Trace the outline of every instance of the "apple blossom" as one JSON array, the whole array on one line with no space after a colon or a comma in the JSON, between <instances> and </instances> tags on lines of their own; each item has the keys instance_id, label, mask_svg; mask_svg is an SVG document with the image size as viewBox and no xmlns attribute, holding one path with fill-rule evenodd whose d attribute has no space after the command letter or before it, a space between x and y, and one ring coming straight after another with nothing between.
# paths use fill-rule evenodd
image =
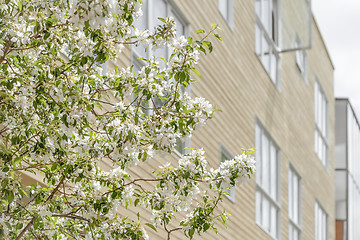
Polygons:
<instances>
[{"instance_id":1,"label":"apple blossom","mask_svg":"<svg viewBox=\"0 0 360 240\"><path fill-rule=\"evenodd\" d=\"M137 29L133 22L142 15L141 0L32 0L2 0L0 4L0 148L0 239L149 239L147 232L160 227L164 228L169 240L173 231L183 231L186 237L192 238L195 232L199 233L216 228L214 219L226 222L227 213L215 214L226 188L245 181L256 169L251 149L220 165L219 169L209 170L204 150L192 150L177 161L165 163L148 178L136 176L135 166L153 167L152 159L165 152L173 153L177 139L191 136L196 129L204 125L214 114L214 107L202 97L193 97L182 90L193 82L192 73L199 74L194 66L198 63L200 52L212 52L211 42L205 40L211 35L220 38L216 33L216 26L206 33L201 29L202 38L195 41L192 37L176 36L176 24L173 18L160 19L162 23L153 29ZM145 66L135 71L134 66L121 66L116 64L118 59L124 56L123 49L131 45L154 49L168 46L173 50L169 59L158 59L154 56L143 60ZM139 219L127 217L122 209L136 207ZM105 73L101 66L107 62L117 66ZM28 183L24 180L26 175L36 179L38 183ZM145 210L153 214L150 220L142 216ZM185 211L184 219L176 220L175 215ZM145 114L145 107L152 112Z\"/></svg>"}]
</instances>

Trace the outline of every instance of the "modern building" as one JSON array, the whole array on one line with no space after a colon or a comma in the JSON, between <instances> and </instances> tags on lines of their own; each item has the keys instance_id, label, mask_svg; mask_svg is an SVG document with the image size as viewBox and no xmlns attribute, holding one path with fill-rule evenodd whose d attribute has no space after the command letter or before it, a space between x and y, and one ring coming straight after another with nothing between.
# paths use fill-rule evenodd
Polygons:
<instances>
[{"instance_id":1,"label":"modern building","mask_svg":"<svg viewBox=\"0 0 360 240\"><path fill-rule=\"evenodd\" d=\"M335 166L336 206L336 240L351 240L360 239L360 230L358 226L360 219L360 146L360 127L359 122L351 105L349 100L344 98L340 98L335 100Z\"/></svg>"},{"instance_id":2,"label":"modern building","mask_svg":"<svg viewBox=\"0 0 360 240\"><path fill-rule=\"evenodd\" d=\"M184 145L204 148L211 167L217 168L221 161L241 152L243 148L256 147L257 172L251 181L244 185L230 190L230 197L226 198L221 207L225 209L232 215L227 224L227 229L219 227L219 235L208 232L195 239L290 239L311 239L320 240L335 239L335 224L334 143L335 112L333 74L334 67L314 18L310 16L308 25L307 20L302 18L308 9L302 6L310 4L308 0L235 0L146 0L143 8L144 18L139 24L150 28L155 25L158 17L172 16L176 19L179 34L195 36L197 28L210 29L210 23L217 23L221 26L223 42L214 41L214 52L201 59L198 68L202 76L198 83L191 86L191 95L205 97L221 110L206 126L195 133ZM143 53L140 49L132 48L131 58L132 64L137 64L137 57L151 52ZM174 238L183 239L183 232L174 232ZM161 233L150 232L148 233L156 239L160 239ZM158 53L162 56L167 56L169 50L165 49ZM146 174L147 169L139 169L139 175Z\"/></svg>"}]
</instances>

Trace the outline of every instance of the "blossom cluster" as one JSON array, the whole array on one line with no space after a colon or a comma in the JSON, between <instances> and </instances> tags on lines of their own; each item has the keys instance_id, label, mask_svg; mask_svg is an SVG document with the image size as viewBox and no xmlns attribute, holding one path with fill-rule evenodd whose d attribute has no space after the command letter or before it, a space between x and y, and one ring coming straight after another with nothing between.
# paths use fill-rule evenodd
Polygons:
<instances>
[{"instance_id":1,"label":"blossom cluster","mask_svg":"<svg viewBox=\"0 0 360 240\"><path fill-rule=\"evenodd\" d=\"M132 167L139 165L150 166L149 161L161 153L173 153L177 138L188 137L214 115L214 107L202 97L193 97L182 90L191 84L200 52L212 51L212 46L204 39L197 41L183 36L177 37L174 18L160 19L162 24L151 30L137 30L133 24L134 20L142 15L141 0L58 0L54 1L40 0L29 1L7 0L6 4L0 3L0 18L2 30L0 36L0 239L148 239L145 229L156 228L163 224L169 237L171 232L182 229L187 237L192 238L195 229L200 232L214 227L214 211L223 194L223 189L238 182L242 182L254 172L254 162L248 151L223 164L216 170L209 170L202 150L195 150L179 159L178 166L165 165L150 178L135 178ZM133 66L128 67L117 65L117 60L123 56L122 49L131 44L152 48L171 47L172 53L165 65L159 64L158 58L143 59L145 65L136 72ZM201 206L194 202L203 188L208 188L210 193L216 193L217 197L213 202L202 199L209 212L204 215L200 210ZM190 212L189 217L180 222L178 228L172 229L167 228L177 212ZM136 206L139 219L130 219L122 210ZM140 214L147 209L153 213L152 219L144 219ZM101 65L108 63L114 69L105 73ZM33 183L23 181L29 176L39 182ZM216 30L212 29L208 35Z\"/></svg>"}]
</instances>

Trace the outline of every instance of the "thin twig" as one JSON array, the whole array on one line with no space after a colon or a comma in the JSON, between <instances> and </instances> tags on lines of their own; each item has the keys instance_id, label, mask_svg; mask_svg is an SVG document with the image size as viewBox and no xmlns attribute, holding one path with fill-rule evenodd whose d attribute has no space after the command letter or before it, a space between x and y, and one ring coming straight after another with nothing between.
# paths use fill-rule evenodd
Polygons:
<instances>
[{"instance_id":1,"label":"thin twig","mask_svg":"<svg viewBox=\"0 0 360 240\"><path fill-rule=\"evenodd\" d=\"M13 43L13 42L9 40L3 52L3 56L0 57L0 64L2 64L2 63L5 59L7 54L11 52L10 50L9 50L11 46Z\"/></svg>"}]
</instances>

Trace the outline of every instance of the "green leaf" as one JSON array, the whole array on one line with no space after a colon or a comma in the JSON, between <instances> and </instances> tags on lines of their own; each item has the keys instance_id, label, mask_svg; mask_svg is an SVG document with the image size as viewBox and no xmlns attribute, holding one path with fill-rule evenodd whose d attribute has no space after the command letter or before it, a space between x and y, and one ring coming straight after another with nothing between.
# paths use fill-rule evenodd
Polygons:
<instances>
[{"instance_id":1,"label":"green leaf","mask_svg":"<svg viewBox=\"0 0 360 240\"><path fill-rule=\"evenodd\" d=\"M5 191L5 196L6 200L10 203L12 203L15 197L13 192L11 191Z\"/></svg>"},{"instance_id":2,"label":"green leaf","mask_svg":"<svg viewBox=\"0 0 360 240\"><path fill-rule=\"evenodd\" d=\"M40 30L40 26L39 22L36 22L35 24L34 31L35 33L39 31Z\"/></svg>"},{"instance_id":3,"label":"green leaf","mask_svg":"<svg viewBox=\"0 0 360 240\"><path fill-rule=\"evenodd\" d=\"M190 228L189 231L190 240L191 238L192 240L195 230L194 228Z\"/></svg>"},{"instance_id":4,"label":"green leaf","mask_svg":"<svg viewBox=\"0 0 360 240\"><path fill-rule=\"evenodd\" d=\"M160 16L158 19L163 22L166 23L166 20L164 18L160 18Z\"/></svg>"},{"instance_id":5,"label":"green leaf","mask_svg":"<svg viewBox=\"0 0 360 240\"><path fill-rule=\"evenodd\" d=\"M192 37L188 37L188 43L189 45L193 42L193 38Z\"/></svg>"},{"instance_id":6,"label":"green leaf","mask_svg":"<svg viewBox=\"0 0 360 240\"><path fill-rule=\"evenodd\" d=\"M16 164L21 162L22 161L22 157L16 157L14 160L15 165Z\"/></svg>"},{"instance_id":7,"label":"green leaf","mask_svg":"<svg viewBox=\"0 0 360 240\"><path fill-rule=\"evenodd\" d=\"M200 72L195 68L190 69L200 78L201 78Z\"/></svg>"},{"instance_id":8,"label":"green leaf","mask_svg":"<svg viewBox=\"0 0 360 240\"><path fill-rule=\"evenodd\" d=\"M29 197L28 196L28 195L22 188L18 188L19 193L23 196Z\"/></svg>"},{"instance_id":9,"label":"green leaf","mask_svg":"<svg viewBox=\"0 0 360 240\"><path fill-rule=\"evenodd\" d=\"M211 34L221 41L223 41L221 37L219 36L221 35L215 34Z\"/></svg>"},{"instance_id":10,"label":"green leaf","mask_svg":"<svg viewBox=\"0 0 360 240\"><path fill-rule=\"evenodd\" d=\"M197 34L206 32L202 29L198 29L196 33Z\"/></svg>"},{"instance_id":11,"label":"green leaf","mask_svg":"<svg viewBox=\"0 0 360 240\"><path fill-rule=\"evenodd\" d=\"M145 224L145 225L151 228L156 232L157 232L157 230L152 224L146 223Z\"/></svg>"},{"instance_id":12,"label":"green leaf","mask_svg":"<svg viewBox=\"0 0 360 240\"><path fill-rule=\"evenodd\" d=\"M209 49L210 53L211 53L213 49L212 44L210 41L203 41L203 45L207 48Z\"/></svg>"},{"instance_id":13,"label":"green leaf","mask_svg":"<svg viewBox=\"0 0 360 240\"><path fill-rule=\"evenodd\" d=\"M201 46L197 48L205 54L206 54L206 51L204 47Z\"/></svg>"},{"instance_id":14,"label":"green leaf","mask_svg":"<svg viewBox=\"0 0 360 240\"><path fill-rule=\"evenodd\" d=\"M167 62L165 58L163 57L157 57L162 60L166 63Z\"/></svg>"},{"instance_id":15,"label":"green leaf","mask_svg":"<svg viewBox=\"0 0 360 240\"><path fill-rule=\"evenodd\" d=\"M205 232L206 231L210 228L210 224L206 223L205 223L203 227L203 231Z\"/></svg>"},{"instance_id":16,"label":"green leaf","mask_svg":"<svg viewBox=\"0 0 360 240\"><path fill-rule=\"evenodd\" d=\"M23 227L23 223L20 222L16 224L16 229L22 229Z\"/></svg>"},{"instance_id":17,"label":"green leaf","mask_svg":"<svg viewBox=\"0 0 360 240\"><path fill-rule=\"evenodd\" d=\"M22 9L22 1L20 0L18 2L19 11L23 10Z\"/></svg>"}]
</instances>

